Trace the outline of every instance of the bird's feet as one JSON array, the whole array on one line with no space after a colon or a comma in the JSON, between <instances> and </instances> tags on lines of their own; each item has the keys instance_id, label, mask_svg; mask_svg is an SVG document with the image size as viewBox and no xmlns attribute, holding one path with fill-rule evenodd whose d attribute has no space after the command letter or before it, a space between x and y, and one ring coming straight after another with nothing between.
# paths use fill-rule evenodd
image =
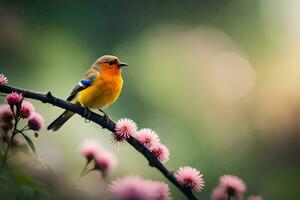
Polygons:
<instances>
[{"instance_id":1,"label":"bird's feet","mask_svg":"<svg viewBox=\"0 0 300 200\"><path fill-rule=\"evenodd\" d=\"M90 122L89 118L90 118L91 111L88 107L84 107L85 109L83 116L85 118L85 122L89 123Z\"/></svg>"},{"instance_id":2,"label":"bird's feet","mask_svg":"<svg viewBox=\"0 0 300 200\"><path fill-rule=\"evenodd\" d=\"M106 123L107 125L109 123L110 119L107 113L100 109L99 110L102 114L103 112L103 116Z\"/></svg>"}]
</instances>

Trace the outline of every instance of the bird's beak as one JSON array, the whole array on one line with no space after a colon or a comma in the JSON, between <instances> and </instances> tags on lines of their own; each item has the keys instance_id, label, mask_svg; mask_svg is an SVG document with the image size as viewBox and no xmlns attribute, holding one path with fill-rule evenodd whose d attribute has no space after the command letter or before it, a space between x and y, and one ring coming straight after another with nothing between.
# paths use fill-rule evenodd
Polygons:
<instances>
[{"instance_id":1,"label":"bird's beak","mask_svg":"<svg viewBox=\"0 0 300 200\"><path fill-rule=\"evenodd\" d=\"M129 66L127 65L129 64L120 62L118 65L119 68L126 66Z\"/></svg>"}]
</instances>

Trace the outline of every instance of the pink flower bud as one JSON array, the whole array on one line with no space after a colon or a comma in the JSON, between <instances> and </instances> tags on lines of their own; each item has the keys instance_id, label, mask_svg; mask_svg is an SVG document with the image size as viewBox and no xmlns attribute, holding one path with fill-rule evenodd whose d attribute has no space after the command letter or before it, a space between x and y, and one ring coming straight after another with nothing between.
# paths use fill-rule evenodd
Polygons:
<instances>
[{"instance_id":1,"label":"pink flower bud","mask_svg":"<svg viewBox=\"0 0 300 200\"><path fill-rule=\"evenodd\" d=\"M98 153L96 152L102 151L100 146L96 141L91 139L86 139L88 140L85 140L81 143L80 148L81 153L89 160L92 160L95 156Z\"/></svg>"},{"instance_id":2,"label":"pink flower bud","mask_svg":"<svg viewBox=\"0 0 300 200\"><path fill-rule=\"evenodd\" d=\"M169 159L169 152L168 148L164 145L163 144L159 144L155 146L152 150L152 151L158 159L160 161L163 163L166 163Z\"/></svg>"},{"instance_id":3,"label":"pink flower bud","mask_svg":"<svg viewBox=\"0 0 300 200\"><path fill-rule=\"evenodd\" d=\"M20 116L23 118L28 118L34 111L35 110L33 105L29 102L25 101L23 101L21 107L20 112Z\"/></svg>"},{"instance_id":4,"label":"pink flower bud","mask_svg":"<svg viewBox=\"0 0 300 200\"><path fill-rule=\"evenodd\" d=\"M8 122L0 122L0 129L1 129L5 132L3 133L7 133L12 127L13 126L12 123Z\"/></svg>"},{"instance_id":5,"label":"pink flower bud","mask_svg":"<svg viewBox=\"0 0 300 200\"><path fill-rule=\"evenodd\" d=\"M170 200L172 199L171 196L168 185L166 183L159 181L148 181L149 186L151 186L153 188L155 196L153 199L156 200Z\"/></svg>"},{"instance_id":6,"label":"pink flower bud","mask_svg":"<svg viewBox=\"0 0 300 200\"><path fill-rule=\"evenodd\" d=\"M146 180L136 176L129 176L122 178L112 182L109 186L109 190L111 191L113 198L113 199L120 200L131 200L135 199L142 200L169 200L173 199L171 198L169 189L168 185L162 182Z\"/></svg>"},{"instance_id":7,"label":"pink flower bud","mask_svg":"<svg viewBox=\"0 0 300 200\"><path fill-rule=\"evenodd\" d=\"M122 119L121 119L116 122L116 126L115 130L116 130L115 134L116 134L121 138L126 139L133 135L137 130L137 126L135 122L130 119L126 118Z\"/></svg>"},{"instance_id":8,"label":"pink flower bud","mask_svg":"<svg viewBox=\"0 0 300 200\"><path fill-rule=\"evenodd\" d=\"M253 195L251 196L250 196L246 199L249 200L263 200L262 196L257 195Z\"/></svg>"},{"instance_id":9,"label":"pink flower bud","mask_svg":"<svg viewBox=\"0 0 300 200\"><path fill-rule=\"evenodd\" d=\"M113 199L122 200L141 199L149 200L153 199L154 194L152 190L149 190L149 188L145 181L139 177L132 177L128 176L130 177L125 177L112 182L109 186L109 190L112 192L113 198Z\"/></svg>"},{"instance_id":10,"label":"pink flower bud","mask_svg":"<svg viewBox=\"0 0 300 200\"><path fill-rule=\"evenodd\" d=\"M34 112L35 113L32 113L28 120L28 124L29 128L33 130L38 131L42 128L44 127L44 121L43 117L39 114Z\"/></svg>"},{"instance_id":11,"label":"pink flower bud","mask_svg":"<svg viewBox=\"0 0 300 200\"><path fill-rule=\"evenodd\" d=\"M124 142L125 140L123 137L115 133L112 133L112 143L115 144L120 144Z\"/></svg>"},{"instance_id":12,"label":"pink flower bud","mask_svg":"<svg viewBox=\"0 0 300 200\"><path fill-rule=\"evenodd\" d=\"M239 177L231 175L225 175L221 177L220 178L219 186L224 188L227 194L230 194L231 196L235 196L235 197L243 195L246 190L246 186L245 184Z\"/></svg>"},{"instance_id":13,"label":"pink flower bud","mask_svg":"<svg viewBox=\"0 0 300 200\"><path fill-rule=\"evenodd\" d=\"M11 122L13 119L14 118L13 115L12 111L9 105L7 104L4 104L0 105L0 120L6 123L11 123Z\"/></svg>"},{"instance_id":14,"label":"pink flower bud","mask_svg":"<svg viewBox=\"0 0 300 200\"><path fill-rule=\"evenodd\" d=\"M197 169L187 166L183 167L180 167L175 176L179 183L186 187L191 188L189 189L194 189L199 192L203 190L204 186L204 181L203 176Z\"/></svg>"},{"instance_id":15,"label":"pink flower bud","mask_svg":"<svg viewBox=\"0 0 300 200\"><path fill-rule=\"evenodd\" d=\"M8 79L6 78L4 74L0 74L0 85L3 85L8 83Z\"/></svg>"},{"instance_id":16,"label":"pink flower bud","mask_svg":"<svg viewBox=\"0 0 300 200\"><path fill-rule=\"evenodd\" d=\"M136 134L136 136L135 136L138 141L150 150L152 150L155 146L159 144L159 138L157 134L153 130L144 128L144 129L139 130Z\"/></svg>"},{"instance_id":17,"label":"pink flower bud","mask_svg":"<svg viewBox=\"0 0 300 200\"><path fill-rule=\"evenodd\" d=\"M211 194L211 200L226 200L228 199L228 195L223 187L217 186L219 187L214 188L214 189Z\"/></svg>"},{"instance_id":18,"label":"pink flower bud","mask_svg":"<svg viewBox=\"0 0 300 200\"><path fill-rule=\"evenodd\" d=\"M20 102L21 102L22 98L22 95L17 93L18 92L13 92L11 93L6 96L6 102L11 106L15 105Z\"/></svg>"},{"instance_id":19,"label":"pink flower bud","mask_svg":"<svg viewBox=\"0 0 300 200\"><path fill-rule=\"evenodd\" d=\"M117 163L116 157L112 153L105 151L98 151L95 155L94 157L95 163L96 168L99 169L104 172L104 173L112 170L116 167Z\"/></svg>"}]
</instances>

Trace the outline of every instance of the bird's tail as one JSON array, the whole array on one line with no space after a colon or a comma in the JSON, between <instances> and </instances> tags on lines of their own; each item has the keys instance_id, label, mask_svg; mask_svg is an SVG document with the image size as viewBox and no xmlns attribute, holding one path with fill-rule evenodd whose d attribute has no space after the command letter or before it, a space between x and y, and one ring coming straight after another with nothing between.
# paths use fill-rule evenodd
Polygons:
<instances>
[{"instance_id":1,"label":"bird's tail","mask_svg":"<svg viewBox=\"0 0 300 200\"><path fill-rule=\"evenodd\" d=\"M67 111L65 111L56 119L46 128L49 130L57 131L65 122L71 118L74 114L73 112L69 111L65 110Z\"/></svg>"}]
</instances>

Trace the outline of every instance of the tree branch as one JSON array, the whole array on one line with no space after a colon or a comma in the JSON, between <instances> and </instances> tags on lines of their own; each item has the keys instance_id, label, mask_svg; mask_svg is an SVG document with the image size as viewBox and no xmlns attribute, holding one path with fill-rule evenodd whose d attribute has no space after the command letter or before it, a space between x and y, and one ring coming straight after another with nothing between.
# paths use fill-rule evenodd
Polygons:
<instances>
[{"instance_id":1,"label":"tree branch","mask_svg":"<svg viewBox=\"0 0 300 200\"><path fill-rule=\"evenodd\" d=\"M44 103L52 104L54 106L59 107L63 109L69 110L80 115L93 122L107 129L113 133L114 133L116 124L113 120L108 120L102 116L93 112L91 112L89 116L85 116L85 108L72 104L69 102L55 97L49 92L45 94L17 88L11 86L5 85L0 85L0 92L7 94L13 92L22 93L23 96L27 98L38 100ZM190 200L197 200L197 198L190 189L181 185L176 179L172 172L171 172L156 158L154 154L150 151L143 145L137 141L134 137L130 137L127 141L130 145L143 155L148 161L150 166L155 168L158 170L172 183Z\"/></svg>"}]
</instances>

